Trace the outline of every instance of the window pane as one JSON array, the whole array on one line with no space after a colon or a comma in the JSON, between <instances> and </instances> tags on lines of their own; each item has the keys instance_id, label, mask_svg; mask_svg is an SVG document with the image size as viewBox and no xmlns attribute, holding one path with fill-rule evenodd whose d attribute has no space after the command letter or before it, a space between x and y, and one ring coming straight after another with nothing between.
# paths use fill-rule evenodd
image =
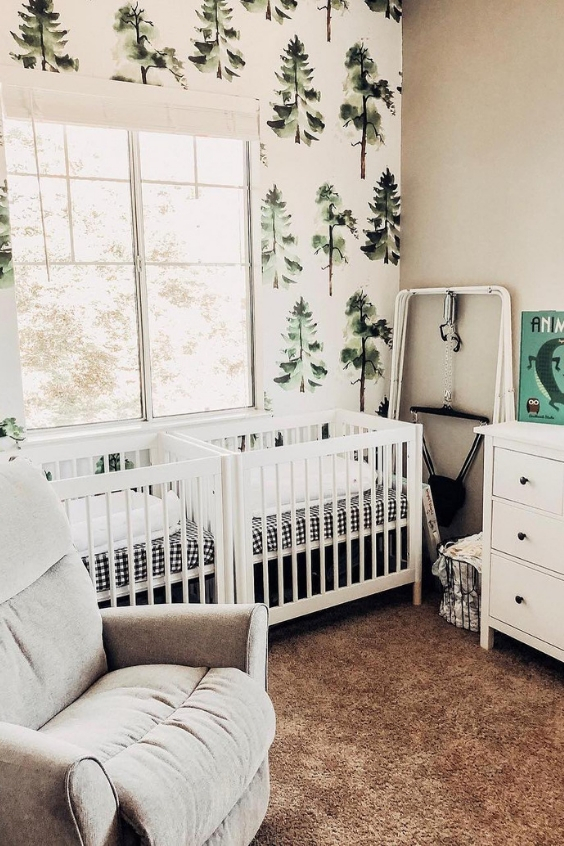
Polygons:
<instances>
[{"instance_id":1,"label":"window pane","mask_svg":"<svg viewBox=\"0 0 564 846\"><path fill-rule=\"evenodd\" d=\"M158 185L143 183L143 203L146 258L148 262L219 263L243 263L245 254L244 195L243 189L227 188L200 188L197 194L194 188L181 186Z\"/></svg>"},{"instance_id":2,"label":"window pane","mask_svg":"<svg viewBox=\"0 0 564 846\"><path fill-rule=\"evenodd\" d=\"M194 140L191 136L175 135L169 135L158 133L139 133L139 140L141 163L141 175L144 180L193 183L195 179L194 164Z\"/></svg>"},{"instance_id":3,"label":"window pane","mask_svg":"<svg viewBox=\"0 0 564 846\"><path fill-rule=\"evenodd\" d=\"M37 173L34 147L33 130L31 122L5 119L3 121L5 140L5 150L7 169L9 173Z\"/></svg>"},{"instance_id":4,"label":"window pane","mask_svg":"<svg viewBox=\"0 0 564 846\"><path fill-rule=\"evenodd\" d=\"M217 185L224 185L243 186L245 182L244 153L244 142L230 139L196 138L198 178L199 182Z\"/></svg>"},{"instance_id":5,"label":"window pane","mask_svg":"<svg viewBox=\"0 0 564 846\"><path fill-rule=\"evenodd\" d=\"M132 221L131 202L129 186L123 183L71 180L72 211L75 260L80 261L120 262L132 260Z\"/></svg>"},{"instance_id":6,"label":"window pane","mask_svg":"<svg viewBox=\"0 0 564 846\"><path fill-rule=\"evenodd\" d=\"M4 123L7 168L9 173L30 174L37 173L37 161L41 174L58 175L64 175L66 171L64 148L64 136L63 127L59 125L39 122L35 124L37 144L37 152L35 148L32 122L6 119Z\"/></svg>"},{"instance_id":7,"label":"window pane","mask_svg":"<svg viewBox=\"0 0 564 846\"><path fill-rule=\"evenodd\" d=\"M39 198L38 181L37 176L22 176L10 175L8 179L9 185L9 204L12 245L14 262L45 262L45 250Z\"/></svg>"},{"instance_id":8,"label":"window pane","mask_svg":"<svg viewBox=\"0 0 564 846\"><path fill-rule=\"evenodd\" d=\"M153 411L156 417L178 414L250 406L248 325L246 301L246 275L244 267L161 268L149 267L147 273L152 371Z\"/></svg>"},{"instance_id":9,"label":"window pane","mask_svg":"<svg viewBox=\"0 0 564 846\"><path fill-rule=\"evenodd\" d=\"M78 126L66 126L68 153L70 176L95 177L109 179L129 179L129 165L128 136L127 131L114 129Z\"/></svg>"},{"instance_id":10,"label":"window pane","mask_svg":"<svg viewBox=\"0 0 564 846\"><path fill-rule=\"evenodd\" d=\"M137 343L135 286L132 268L95 266L81 267L51 266L49 279L45 268L24 266L16 267L16 288L27 425L31 428L40 428L141 417L139 367Z\"/></svg>"}]
</instances>

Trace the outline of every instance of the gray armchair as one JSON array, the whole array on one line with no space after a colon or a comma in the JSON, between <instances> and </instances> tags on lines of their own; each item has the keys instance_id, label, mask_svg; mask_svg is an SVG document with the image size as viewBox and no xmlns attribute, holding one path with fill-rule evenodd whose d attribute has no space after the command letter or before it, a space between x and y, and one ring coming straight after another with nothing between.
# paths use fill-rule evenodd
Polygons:
<instances>
[{"instance_id":1,"label":"gray armchair","mask_svg":"<svg viewBox=\"0 0 564 846\"><path fill-rule=\"evenodd\" d=\"M269 795L268 750L274 735L274 712L266 691L267 613L265 606L164 606L98 609L94 589L72 542L66 516L48 482L21 457L0 467L0 844L9 846L248 846L265 815Z\"/></svg>"}]
</instances>

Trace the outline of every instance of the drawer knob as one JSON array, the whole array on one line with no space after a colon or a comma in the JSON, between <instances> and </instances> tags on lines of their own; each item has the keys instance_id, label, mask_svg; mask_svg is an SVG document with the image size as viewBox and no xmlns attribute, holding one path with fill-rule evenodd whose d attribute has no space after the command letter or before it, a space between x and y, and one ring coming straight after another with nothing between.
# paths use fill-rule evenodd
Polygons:
<instances>
[{"instance_id":1,"label":"drawer knob","mask_svg":"<svg viewBox=\"0 0 564 846\"><path fill-rule=\"evenodd\" d=\"M515 595L515 601L517 604L521 604L524 602L524 598L521 596L517 595L516 597Z\"/></svg>"},{"instance_id":2,"label":"drawer knob","mask_svg":"<svg viewBox=\"0 0 564 846\"><path fill-rule=\"evenodd\" d=\"M520 541L523 541L527 537L525 533L520 531L520 532L517 533L517 536Z\"/></svg>"},{"instance_id":3,"label":"drawer knob","mask_svg":"<svg viewBox=\"0 0 564 846\"><path fill-rule=\"evenodd\" d=\"M521 476L519 480L521 485L526 485L529 481L529 479L527 477Z\"/></svg>"}]
</instances>

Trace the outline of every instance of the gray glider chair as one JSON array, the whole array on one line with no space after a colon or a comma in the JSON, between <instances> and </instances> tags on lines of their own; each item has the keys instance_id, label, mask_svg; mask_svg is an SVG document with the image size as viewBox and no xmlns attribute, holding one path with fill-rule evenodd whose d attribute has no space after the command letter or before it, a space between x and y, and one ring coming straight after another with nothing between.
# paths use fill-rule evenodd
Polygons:
<instances>
[{"instance_id":1,"label":"gray glider chair","mask_svg":"<svg viewBox=\"0 0 564 846\"><path fill-rule=\"evenodd\" d=\"M43 475L22 458L0 464L0 845L12 846L248 846L266 813L269 795L268 750L275 734L274 710L266 691L267 611L264 606L166 606L113 608L99 612L90 578L73 545L64 510Z\"/></svg>"}]
</instances>

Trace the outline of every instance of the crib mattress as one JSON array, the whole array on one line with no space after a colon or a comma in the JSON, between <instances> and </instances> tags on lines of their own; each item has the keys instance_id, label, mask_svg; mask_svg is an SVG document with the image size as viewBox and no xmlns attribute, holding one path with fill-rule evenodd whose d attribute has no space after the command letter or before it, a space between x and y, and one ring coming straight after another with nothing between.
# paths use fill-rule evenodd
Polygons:
<instances>
[{"instance_id":1,"label":"crib mattress","mask_svg":"<svg viewBox=\"0 0 564 846\"><path fill-rule=\"evenodd\" d=\"M372 527L373 511L375 525L383 525L385 505L383 488L380 486L375 488L375 501L373 510L370 491L365 492L361 507L358 496L351 497L349 510L345 500L338 500L336 509L337 537L346 536L348 520L352 534L359 531L360 513L362 508L364 529L368 530ZM282 512L280 521L281 549L291 549L293 545L299 546L306 544L307 534L307 518L305 509L296 509L294 526L291 512ZM267 552L278 552L278 538L279 532L277 515L267 515L266 520L266 530ZM309 523L310 541L314 544L319 544L320 536L320 507L318 503L310 507ZM263 551L263 521L259 518L253 518L253 555L261 555ZM323 514L324 530L324 539L333 538L333 503L325 503ZM396 520L397 503L395 489L388 491L388 519L391 523ZM400 519L407 519L407 495L400 493Z\"/></svg>"},{"instance_id":2,"label":"crib mattress","mask_svg":"<svg viewBox=\"0 0 564 846\"><path fill-rule=\"evenodd\" d=\"M105 591L110 589L110 558L108 550L94 555L95 577L95 586L97 591ZM190 521L186 525L186 565L189 570L199 566L198 528L196 524ZM116 586L121 589L129 584L129 556L127 548L114 549L114 566ZM144 582L147 578L147 553L145 542L132 545L134 582ZM165 539L161 537L152 540L151 546L153 576L163 576L165 572ZM170 572L174 574L182 571L182 556L181 529L169 536L170 560ZM203 565L213 564L215 556L214 537L208 530L203 529ZM83 556L82 560L90 572L89 556Z\"/></svg>"}]
</instances>

